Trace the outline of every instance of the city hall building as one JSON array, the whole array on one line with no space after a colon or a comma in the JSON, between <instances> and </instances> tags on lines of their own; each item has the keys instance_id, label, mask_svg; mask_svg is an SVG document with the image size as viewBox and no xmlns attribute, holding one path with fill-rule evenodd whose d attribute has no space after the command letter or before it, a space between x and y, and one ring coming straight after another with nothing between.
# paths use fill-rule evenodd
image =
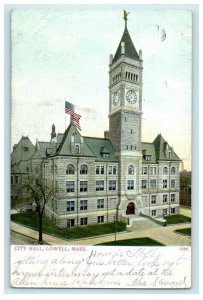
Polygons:
<instances>
[{"instance_id":1,"label":"city hall building","mask_svg":"<svg viewBox=\"0 0 203 300\"><path fill-rule=\"evenodd\" d=\"M152 219L161 218L166 215L179 214L179 167L181 160L160 133L152 142L142 142L141 138L142 126L142 108L143 68L142 51L137 52L129 34L126 19L124 32L114 56L110 54L109 71L109 131L104 132L104 138L82 136L76 127L71 123L63 134L56 134L55 125L52 126L51 138L50 142L41 142L37 141L35 147L27 140L28 145L23 147L22 142L26 143L26 137L23 137L12 153L12 161L18 161L18 166L22 164L22 168L18 167L18 174L16 174L16 163L11 166L13 191L15 191L21 175L31 173L43 180L46 185L54 187L54 197L46 204L45 213L57 226L62 228L112 222L121 220L128 222L128 219L142 215ZM22 162L24 158L23 152L30 154L26 164ZM16 160L17 149L20 156Z\"/></svg>"}]
</instances>

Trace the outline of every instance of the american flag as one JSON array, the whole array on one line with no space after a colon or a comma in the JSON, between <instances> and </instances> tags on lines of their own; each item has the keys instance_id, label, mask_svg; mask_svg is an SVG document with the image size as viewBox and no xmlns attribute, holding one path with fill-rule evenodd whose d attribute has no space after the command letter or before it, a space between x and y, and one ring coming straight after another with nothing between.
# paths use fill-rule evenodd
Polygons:
<instances>
[{"instance_id":1,"label":"american flag","mask_svg":"<svg viewBox=\"0 0 203 300\"><path fill-rule=\"evenodd\" d=\"M72 103L65 101L65 113L70 114L74 113L75 107Z\"/></svg>"},{"instance_id":2,"label":"american flag","mask_svg":"<svg viewBox=\"0 0 203 300\"><path fill-rule=\"evenodd\" d=\"M70 115L70 122L76 126L79 130L81 130L80 123L79 125L79 121L81 117L81 116L74 112L73 111Z\"/></svg>"}]
</instances>

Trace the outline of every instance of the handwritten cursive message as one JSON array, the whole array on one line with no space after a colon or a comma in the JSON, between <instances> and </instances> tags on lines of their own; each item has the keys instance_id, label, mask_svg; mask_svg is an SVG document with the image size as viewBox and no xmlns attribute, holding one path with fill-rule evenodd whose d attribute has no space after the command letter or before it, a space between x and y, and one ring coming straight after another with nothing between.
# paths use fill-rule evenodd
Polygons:
<instances>
[{"instance_id":1,"label":"handwritten cursive message","mask_svg":"<svg viewBox=\"0 0 203 300\"><path fill-rule=\"evenodd\" d=\"M11 263L10 282L12 287L20 288L24 287L31 288L39 287L50 288L146 288L171 288L182 289L191 287L191 247L122 247L98 246L94 247L74 246L15 246L11 245Z\"/></svg>"}]
</instances>

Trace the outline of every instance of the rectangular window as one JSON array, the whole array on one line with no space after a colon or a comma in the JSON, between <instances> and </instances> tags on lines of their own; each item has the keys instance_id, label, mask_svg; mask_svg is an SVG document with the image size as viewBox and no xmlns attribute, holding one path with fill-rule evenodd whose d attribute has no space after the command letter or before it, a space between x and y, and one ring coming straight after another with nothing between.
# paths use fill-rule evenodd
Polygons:
<instances>
[{"instance_id":1,"label":"rectangular window","mask_svg":"<svg viewBox=\"0 0 203 300\"><path fill-rule=\"evenodd\" d=\"M155 167L150 167L150 170L149 168L150 175L156 175L156 172L157 168Z\"/></svg>"},{"instance_id":2,"label":"rectangular window","mask_svg":"<svg viewBox=\"0 0 203 300\"><path fill-rule=\"evenodd\" d=\"M79 144L75 144L75 152L76 154L80 154L80 145Z\"/></svg>"},{"instance_id":3,"label":"rectangular window","mask_svg":"<svg viewBox=\"0 0 203 300\"><path fill-rule=\"evenodd\" d=\"M171 202L175 202L175 194L171 194Z\"/></svg>"},{"instance_id":4,"label":"rectangular window","mask_svg":"<svg viewBox=\"0 0 203 300\"><path fill-rule=\"evenodd\" d=\"M104 174L104 166L96 166L96 172L97 176L99 174Z\"/></svg>"},{"instance_id":5,"label":"rectangular window","mask_svg":"<svg viewBox=\"0 0 203 300\"><path fill-rule=\"evenodd\" d=\"M88 188L88 182L86 181L80 181L80 192L87 192Z\"/></svg>"},{"instance_id":6,"label":"rectangular window","mask_svg":"<svg viewBox=\"0 0 203 300\"><path fill-rule=\"evenodd\" d=\"M13 176L11 176L11 185L13 185Z\"/></svg>"},{"instance_id":7,"label":"rectangular window","mask_svg":"<svg viewBox=\"0 0 203 300\"><path fill-rule=\"evenodd\" d=\"M167 188L167 180L165 178L163 181L163 188Z\"/></svg>"},{"instance_id":8,"label":"rectangular window","mask_svg":"<svg viewBox=\"0 0 203 300\"><path fill-rule=\"evenodd\" d=\"M116 175L116 166L109 166L108 169L108 174L111 175Z\"/></svg>"},{"instance_id":9,"label":"rectangular window","mask_svg":"<svg viewBox=\"0 0 203 300\"><path fill-rule=\"evenodd\" d=\"M88 219L87 217L85 218L80 218L80 225L87 225L88 221L87 223Z\"/></svg>"},{"instance_id":10,"label":"rectangular window","mask_svg":"<svg viewBox=\"0 0 203 300\"><path fill-rule=\"evenodd\" d=\"M151 161L151 155L145 155L145 160L147 161Z\"/></svg>"},{"instance_id":11,"label":"rectangular window","mask_svg":"<svg viewBox=\"0 0 203 300\"><path fill-rule=\"evenodd\" d=\"M103 180L99 180L97 181L96 182L96 191L103 191L104 189L104 181Z\"/></svg>"},{"instance_id":12,"label":"rectangular window","mask_svg":"<svg viewBox=\"0 0 203 300\"><path fill-rule=\"evenodd\" d=\"M175 208L171 208L171 214L175 214Z\"/></svg>"},{"instance_id":13,"label":"rectangular window","mask_svg":"<svg viewBox=\"0 0 203 300\"><path fill-rule=\"evenodd\" d=\"M104 199L97 199L97 208L99 209L104 208Z\"/></svg>"},{"instance_id":14,"label":"rectangular window","mask_svg":"<svg viewBox=\"0 0 203 300\"><path fill-rule=\"evenodd\" d=\"M142 180L142 189L146 189L147 187L147 180Z\"/></svg>"},{"instance_id":15,"label":"rectangular window","mask_svg":"<svg viewBox=\"0 0 203 300\"><path fill-rule=\"evenodd\" d=\"M80 200L80 210L87 210L88 202L87 200Z\"/></svg>"},{"instance_id":16,"label":"rectangular window","mask_svg":"<svg viewBox=\"0 0 203 300\"><path fill-rule=\"evenodd\" d=\"M23 149L26 153L28 151L28 147L23 147Z\"/></svg>"},{"instance_id":17,"label":"rectangular window","mask_svg":"<svg viewBox=\"0 0 203 300\"><path fill-rule=\"evenodd\" d=\"M57 201L55 199L55 209L57 212Z\"/></svg>"},{"instance_id":18,"label":"rectangular window","mask_svg":"<svg viewBox=\"0 0 203 300\"><path fill-rule=\"evenodd\" d=\"M152 210L151 212L151 216L156 216L156 210Z\"/></svg>"},{"instance_id":19,"label":"rectangular window","mask_svg":"<svg viewBox=\"0 0 203 300\"><path fill-rule=\"evenodd\" d=\"M146 167L142 167L142 175L144 175L148 173L147 170L149 169Z\"/></svg>"},{"instance_id":20,"label":"rectangular window","mask_svg":"<svg viewBox=\"0 0 203 300\"><path fill-rule=\"evenodd\" d=\"M171 188L175 188L175 179L171 179Z\"/></svg>"},{"instance_id":21,"label":"rectangular window","mask_svg":"<svg viewBox=\"0 0 203 300\"><path fill-rule=\"evenodd\" d=\"M67 193L74 192L74 190L75 182L73 181L67 181L66 184L66 191Z\"/></svg>"},{"instance_id":22,"label":"rectangular window","mask_svg":"<svg viewBox=\"0 0 203 300\"><path fill-rule=\"evenodd\" d=\"M157 196L155 195L151 195L151 204L156 204L156 202Z\"/></svg>"},{"instance_id":23,"label":"rectangular window","mask_svg":"<svg viewBox=\"0 0 203 300\"><path fill-rule=\"evenodd\" d=\"M104 223L104 216L99 216L97 217L97 221L100 225L100 223Z\"/></svg>"},{"instance_id":24,"label":"rectangular window","mask_svg":"<svg viewBox=\"0 0 203 300\"><path fill-rule=\"evenodd\" d=\"M74 201L67 201L67 211L74 211Z\"/></svg>"},{"instance_id":25,"label":"rectangular window","mask_svg":"<svg viewBox=\"0 0 203 300\"><path fill-rule=\"evenodd\" d=\"M15 176L15 184L18 184L19 177L17 176Z\"/></svg>"},{"instance_id":26,"label":"rectangular window","mask_svg":"<svg viewBox=\"0 0 203 300\"><path fill-rule=\"evenodd\" d=\"M167 209L163 209L163 216L167 215Z\"/></svg>"},{"instance_id":27,"label":"rectangular window","mask_svg":"<svg viewBox=\"0 0 203 300\"><path fill-rule=\"evenodd\" d=\"M116 190L116 180L109 180L109 190Z\"/></svg>"},{"instance_id":28,"label":"rectangular window","mask_svg":"<svg viewBox=\"0 0 203 300\"><path fill-rule=\"evenodd\" d=\"M163 196L163 203L166 203L168 199L167 200L168 197L167 196L169 195L165 194Z\"/></svg>"},{"instance_id":29,"label":"rectangular window","mask_svg":"<svg viewBox=\"0 0 203 300\"><path fill-rule=\"evenodd\" d=\"M96 166L96 174L100 174L100 167L98 166Z\"/></svg>"},{"instance_id":30,"label":"rectangular window","mask_svg":"<svg viewBox=\"0 0 203 300\"><path fill-rule=\"evenodd\" d=\"M128 180L127 183L127 189L130 190L134 190L134 180Z\"/></svg>"},{"instance_id":31,"label":"rectangular window","mask_svg":"<svg viewBox=\"0 0 203 300\"><path fill-rule=\"evenodd\" d=\"M75 225L75 219L68 219L67 222L67 227L69 228L70 227L74 227Z\"/></svg>"},{"instance_id":32,"label":"rectangular window","mask_svg":"<svg viewBox=\"0 0 203 300\"><path fill-rule=\"evenodd\" d=\"M153 179L151 180L150 181L150 188L152 189L156 189L156 181L157 180Z\"/></svg>"}]
</instances>

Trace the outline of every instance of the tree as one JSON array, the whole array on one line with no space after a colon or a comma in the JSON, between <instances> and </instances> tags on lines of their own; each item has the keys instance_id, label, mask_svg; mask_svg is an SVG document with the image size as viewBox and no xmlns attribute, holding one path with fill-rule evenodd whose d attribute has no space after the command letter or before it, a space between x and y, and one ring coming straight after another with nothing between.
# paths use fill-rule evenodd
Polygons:
<instances>
[{"instance_id":1,"label":"tree","mask_svg":"<svg viewBox=\"0 0 203 300\"><path fill-rule=\"evenodd\" d=\"M46 186L44 183L37 178L29 177L28 180L28 182L24 184L24 188L26 188L30 193L30 195L32 199L36 205L36 210L38 214L39 219L39 228L38 226L39 237L38 239L40 244L44 243L43 242L42 235L42 224L44 213L45 206L46 204L53 195L54 193L54 189L55 188Z\"/></svg>"}]
</instances>

